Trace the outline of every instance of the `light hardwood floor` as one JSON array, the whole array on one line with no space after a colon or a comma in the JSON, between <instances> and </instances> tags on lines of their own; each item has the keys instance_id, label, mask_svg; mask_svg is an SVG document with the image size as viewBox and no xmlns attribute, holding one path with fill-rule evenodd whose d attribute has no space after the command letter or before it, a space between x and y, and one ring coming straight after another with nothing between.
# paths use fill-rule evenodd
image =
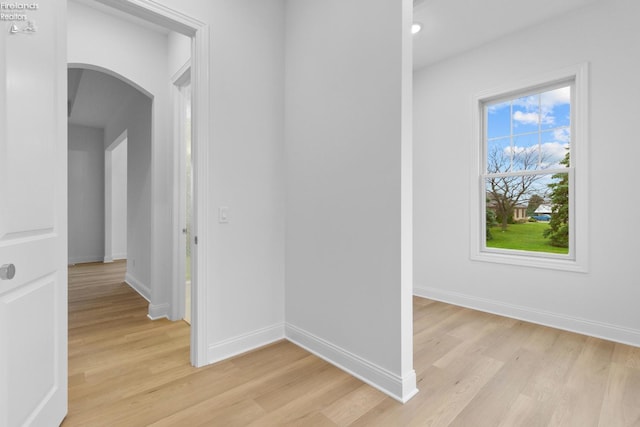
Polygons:
<instances>
[{"instance_id":1,"label":"light hardwood floor","mask_svg":"<svg viewBox=\"0 0 640 427\"><path fill-rule=\"evenodd\" d=\"M640 426L640 349L419 298L414 298L414 361L420 393L404 406L369 386L290 343L282 341L206 368L196 369L189 365L189 328L186 323L147 319L147 302L123 283L124 262L109 264L86 264L69 268L69 413L63 426L283 426L573 426Z\"/></svg>"}]
</instances>

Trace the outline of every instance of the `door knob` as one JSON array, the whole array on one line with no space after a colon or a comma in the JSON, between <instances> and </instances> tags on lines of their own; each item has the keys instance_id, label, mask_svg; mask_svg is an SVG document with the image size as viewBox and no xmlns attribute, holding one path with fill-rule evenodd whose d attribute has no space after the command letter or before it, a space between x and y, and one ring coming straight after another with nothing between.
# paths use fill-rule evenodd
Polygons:
<instances>
[{"instance_id":1,"label":"door knob","mask_svg":"<svg viewBox=\"0 0 640 427\"><path fill-rule=\"evenodd\" d=\"M0 280L10 280L14 278L16 269L14 265L12 264L5 264L0 267Z\"/></svg>"}]
</instances>

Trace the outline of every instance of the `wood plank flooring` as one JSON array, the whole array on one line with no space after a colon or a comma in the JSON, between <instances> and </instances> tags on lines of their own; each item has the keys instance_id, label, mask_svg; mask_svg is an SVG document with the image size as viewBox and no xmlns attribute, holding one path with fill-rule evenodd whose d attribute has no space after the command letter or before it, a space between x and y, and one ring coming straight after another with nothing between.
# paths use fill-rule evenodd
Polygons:
<instances>
[{"instance_id":1,"label":"wood plank flooring","mask_svg":"<svg viewBox=\"0 0 640 427\"><path fill-rule=\"evenodd\" d=\"M125 263L85 264L69 268L69 413L63 426L385 426L598 426L607 427L640 426L640 349L415 297L414 302L414 361L420 393L405 406L285 340L209 367L195 369L189 365L189 326L184 322L146 319L147 302L123 283Z\"/></svg>"}]
</instances>

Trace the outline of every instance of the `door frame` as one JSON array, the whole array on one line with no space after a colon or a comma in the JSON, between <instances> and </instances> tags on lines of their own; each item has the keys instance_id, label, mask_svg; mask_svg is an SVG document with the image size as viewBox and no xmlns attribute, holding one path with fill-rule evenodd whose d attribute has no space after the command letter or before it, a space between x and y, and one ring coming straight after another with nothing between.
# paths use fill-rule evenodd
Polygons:
<instances>
[{"instance_id":1,"label":"door frame","mask_svg":"<svg viewBox=\"0 0 640 427\"><path fill-rule=\"evenodd\" d=\"M173 186L175 199L174 205L178 207L174 219L176 223L173 230L175 267L174 272L174 282L178 285L173 287L173 299L174 303L171 308L170 318L174 320L184 319L186 308L185 302L186 296L184 283L185 277L186 256L185 252L186 244L186 237L183 230L187 221L185 207L186 198L185 161L186 145L184 139L184 104L182 92L182 88L187 84L191 85L191 60L189 59L174 75L171 80L172 85L172 93L174 132L174 182ZM193 242L189 242L191 247L192 256L191 267L197 265L197 258ZM195 286L196 277L192 275L191 286ZM192 151L192 163L196 162Z\"/></svg>"},{"instance_id":2,"label":"door frame","mask_svg":"<svg viewBox=\"0 0 640 427\"><path fill-rule=\"evenodd\" d=\"M97 2L131 15L148 21L191 38L192 129L192 137L194 192L193 209L194 219L193 226L193 236L199 236L194 255L196 259L208 259L208 238L209 234L208 217L208 199L210 178L208 165L209 153L209 127L207 119L210 115L209 95L210 91L209 51L209 26L197 19L163 5L147 0L94 0ZM207 350L207 321L206 310L208 274L204 262L196 262L192 275L195 279L192 289L191 357L191 365L198 367L208 364ZM152 283L161 283L166 280L158 276L159 267L164 262L153 241L159 214L156 209L152 209L152 228L151 279ZM171 312L178 302L175 289L178 285L175 272L179 261L176 257L177 249L173 248L171 284ZM173 196L172 223L175 231L179 231L177 198ZM157 206L157 180L153 179L152 206ZM153 158L153 168L157 168L157 158ZM175 140L171 155L176 156ZM175 169L176 162L172 160L170 168ZM172 181L176 176L176 171L172 169ZM174 246L176 240L172 238Z\"/></svg>"}]
</instances>

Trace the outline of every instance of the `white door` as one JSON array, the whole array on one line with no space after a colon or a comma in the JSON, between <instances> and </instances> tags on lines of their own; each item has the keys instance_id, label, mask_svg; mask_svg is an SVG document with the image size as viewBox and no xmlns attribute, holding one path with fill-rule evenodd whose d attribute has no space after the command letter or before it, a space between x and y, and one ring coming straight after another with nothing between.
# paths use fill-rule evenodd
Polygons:
<instances>
[{"instance_id":1,"label":"white door","mask_svg":"<svg viewBox=\"0 0 640 427\"><path fill-rule=\"evenodd\" d=\"M0 79L5 83L0 86L0 266L6 266L0 270L0 427L60 425L67 411L67 212L66 168L67 164L66 119L66 0L47 0L35 3L2 2L0 25ZM21 7L36 5L34 10Z\"/></svg>"}]
</instances>

